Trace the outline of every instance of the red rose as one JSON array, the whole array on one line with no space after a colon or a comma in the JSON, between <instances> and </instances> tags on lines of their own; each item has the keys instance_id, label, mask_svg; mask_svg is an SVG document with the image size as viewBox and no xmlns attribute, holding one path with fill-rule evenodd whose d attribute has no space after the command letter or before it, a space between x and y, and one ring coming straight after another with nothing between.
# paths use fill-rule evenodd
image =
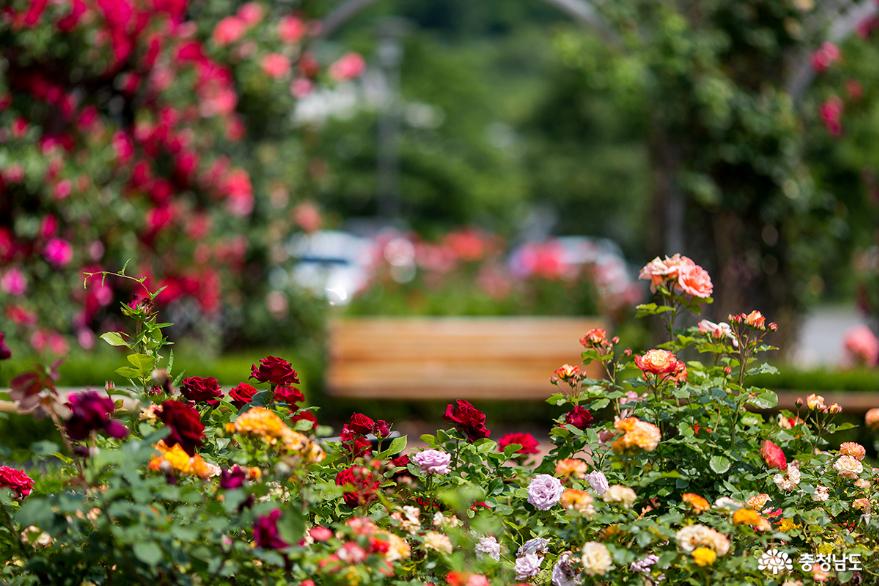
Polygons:
<instances>
[{"instance_id":1,"label":"red rose","mask_svg":"<svg viewBox=\"0 0 879 586\"><path fill-rule=\"evenodd\" d=\"M31 493L34 482L25 472L17 469L6 466L0 466L0 488L10 488L19 500L26 497Z\"/></svg>"},{"instance_id":2,"label":"red rose","mask_svg":"<svg viewBox=\"0 0 879 586\"><path fill-rule=\"evenodd\" d=\"M113 401L110 397L98 393L94 391L89 391L69 395L67 406L70 408L71 414L64 423L66 434L73 440L83 440L90 437L93 432L104 431L110 436L119 439L126 437L129 430L119 421L111 418L115 408Z\"/></svg>"},{"instance_id":3,"label":"red rose","mask_svg":"<svg viewBox=\"0 0 879 586\"><path fill-rule=\"evenodd\" d=\"M192 376L183 379L180 390L182 395L188 399L197 403L203 402L213 407L219 405L219 400L223 395L222 391L216 378L212 377L204 377Z\"/></svg>"},{"instance_id":4,"label":"red rose","mask_svg":"<svg viewBox=\"0 0 879 586\"><path fill-rule=\"evenodd\" d=\"M373 432L375 425L375 421L367 415L360 413L353 413L347 424L348 429L355 434L365 435Z\"/></svg>"},{"instance_id":5,"label":"red rose","mask_svg":"<svg viewBox=\"0 0 879 586\"><path fill-rule=\"evenodd\" d=\"M590 426L595 419L589 410L577 404L572 410L565 415L565 422L581 430Z\"/></svg>"},{"instance_id":6,"label":"red rose","mask_svg":"<svg viewBox=\"0 0 879 586\"><path fill-rule=\"evenodd\" d=\"M483 438L490 437L490 431L485 427L486 415L466 400L457 400L454 405L452 404L447 405L444 415L444 419L454 424L459 431L471 442Z\"/></svg>"},{"instance_id":7,"label":"red rose","mask_svg":"<svg viewBox=\"0 0 879 586\"><path fill-rule=\"evenodd\" d=\"M260 360L259 365L252 365L251 370L251 378L255 379L260 382L268 382L273 385L288 385L301 383L297 373L289 362L281 358L273 356L268 356Z\"/></svg>"},{"instance_id":8,"label":"red rose","mask_svg":"<svg viewBox=\"0 0 879 586\"><path fill-rule=\"evenodd\" d=\"M539 443L530 433L511 433L505 435L498 440L498 447L499 451L504 451L507 446L513 444L518 444L522 447L515 453L524 454L539 454Z\"/></svg>"},{"instance_id":9,"label":"red rose","mask_svg":"<svg viewBox=\"0 0 879 586\"><path fill-rule=\"evenodd\" d=\"M165 400L160 407L159 416L165 425L169 428L170 432L164 441L170 448L178 444L191 456L195 455L196 448L202 444L204 437L204 426L196 409L185 403L174 400Z\"/></svg>"},{"instance_id":10,"label":"red rose","mask_svg":"<svg viewBox=\"0 0 879 586\"><path fill-rule=\"evenodd\" d=\"M380 483L374 474L368 468L361 466L352 466L337 473L335 481L336 485L348 488L343 494L343 498L345 502L350 508L354 508L360 505L367 505L374 501L377 497L377 493Z\"/></svg>"},{"instance_id":11,"label":"red rose","mask_svg":"<svg viewBox=\"0 0 879 586\"><path fill-rule=\"evenodd\" d=\"M407 467L410 461L409 455L403 454L390 459L391 464L396 467Z\"/></svg>"},{"instance_id":12,"label":"red rose","mask_svg":"<svg viewBox=\"0 0 879 586\"><path fill-rule=\"evenodd\" d=\"M764 440L761 445L761 454L767 465L771 468L776 468L782 471L787 470L787 462L786 457L783 451L780 447L769 440Z\"/></svg>"},{"instance_id":13,"label":"red rose","mask_svg":"<svg viewBox=\"0 0 879 586\"><path fill-rule=\"evenodd\" d=\"M281 402L293 406L297 403L305 400L303 393L297 388L284 385L280 385L275 388L274 393L274 400L277 402Z\"/></svg>"},{"instance_id":14,"label":"red rose","mask_svg":"<svg viewBox=\"0 0 879 586\"><path fill-rule=\"evenodd\" d=\"M256 518L253 530L254 537L257 547L264 549L284 549L290 545L280 537L280 532L277 525L282 513L280 509L275 509L268 514Z\"/></svg>"},{"instance_id":15,"label":"red rose","mask_svg":"<svg viewBox=\"0 0 879 586\"><path fill-rule=\"evenodd\" d=\"M220 478L220 488L228 490L243 487L246 477L246 471L236 464L231 467L231 468L221 471Z\"/></svg>"},{"instance_id":16,"label":"red rose","mask_svg":"<svg viewBox=\"0 0 879 586\"><path fill-rule=\"evenodd\" d=\"M229 396L233 404L239 409L252 401L253 397L258 391L256 388L246 383L240 383L229 391Z\"/></svg>"},{"instance_id":17,"label":"red rose","mask_svg":"<svg viewBox=\"0 0 879 586\"><path fill-rule=\"evenodd\" d=\"M313 411L301 410L291 417L291 421L295 424L297 422L302 420L306 420L312 422L311 430L317 429L318 424L318 420L316 416Z\"/></svg>"}]
</instances>

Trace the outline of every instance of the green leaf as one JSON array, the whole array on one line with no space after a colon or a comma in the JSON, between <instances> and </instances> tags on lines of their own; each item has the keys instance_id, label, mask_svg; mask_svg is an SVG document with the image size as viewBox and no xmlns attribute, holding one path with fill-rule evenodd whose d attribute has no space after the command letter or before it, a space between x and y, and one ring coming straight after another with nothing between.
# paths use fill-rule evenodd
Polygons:
<instances>
[{"instance_id":1,"label":"green leaf","mask_svg":"<svg viewBox=\"0 0 879 586\"><path fill-rule=\"evenodd\" d=\"M302 538L305 528L305 520L300 510L292 508L289 508L284 510L282 515L277 525L282 539L290 544L295 544Z\"/></svg>"},{"instance_id":2,"label":"green leaf","mask_svg":"<svg viewBox=\"0 0 879 586\"><path fill-rule=\"evenodd\" d=\"M777 395L774 391L767 389L763 389L753 397L749 398L748 403L760 409L770 409L774 407L778 404L778 399Z\"/></svg>"},{"instance_id":3,"label":"green leaf","mask_svg":"<svg viewBox=\"0 0 879 586\"><path fill-rule=\"evenodd\" d=\"M649 316L661 314L666 312L673 311L673 307L662 305L658 305L654 303L649 303L647 304L641 304L636 307L636 317L641 318Z\"/></svg>"},{"instance_id":4,"label":"green leaf","mask_svg":"<svg viewBox=\"0 0 879 586\"><path fill-rule=\"evenodd\" d=\"M122 346L127 347L130 345L126 342L120 333L110 331L112 332L106 332L99 337L110 345L116 347Z\"/></svg>"},{"instance_id":5,"label":"green leaf","mask_svg":"<svg viewBox=\"0 0 879 586\"><path fill-rule=\"evenodd\" d=\"M148 541L134 543L133 552L139 560L151 566L157 565L163 556L162 551L158 545L154 542Z\"/></svg>"},{"instance_id":6,"label":"green leaf","mask_svg":"<svg viewBox=\"0 0 879 586\"><path fill-rule=\"evenodd\" d=\"M710 468L717 474L723 474L729 470L731 462L725 457L720 455L711 457L709 464Z\"/></svg>"},{"instance_id":7,"label":"green leaf","mask_svg":"<svg viewBox=\"0 0 879 586\"><path fill-rule=\"evenodd\" d=\"M403 435L395 438L392 440L387 450L385 450L388 455L395 455L400 453L406 448L408 440L407 441L407 436Z\"/></svg>"},{"instance_id":8,"label":"green leaf","mask_svg":"<svg viewBox=\"0 0 879 586\"><path fill-rule=\"evenodd\" d=\"M153 357L143 354L131 354L126 357L129 363L130 363L142 373L148 373L152 371L155 365L155 360Z\"/></svg>"},{"instance_id":9,"label":"green leaf","mask_svg":"<svg viewBox=\"0 0 879 586\"><path fill-rule=\"evenodd\" d=\"M130 367L120 367L115 370L116 374L118 374L127 378L132 378L130 379L136 378L140 376L140 371Z\"/></svg>"}]
</instances>

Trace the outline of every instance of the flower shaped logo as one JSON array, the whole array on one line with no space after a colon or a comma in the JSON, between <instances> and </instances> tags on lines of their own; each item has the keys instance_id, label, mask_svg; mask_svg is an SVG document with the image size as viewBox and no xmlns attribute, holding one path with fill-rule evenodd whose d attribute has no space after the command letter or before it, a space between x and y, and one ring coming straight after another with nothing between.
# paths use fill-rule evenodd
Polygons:
<instances>
[{"instance_id":1,"label":"flower shaped logo","mask_svg":"<svg viewBox=\"0 0 879 586\"><path fill-rule=\"evenodd\" d=\"M773 575L792 570L792 563L787 553L776 549L771 549L764 552L760 557L758 563L758 569L765 571L770 571Z\"/></svg>"}]
</instances>

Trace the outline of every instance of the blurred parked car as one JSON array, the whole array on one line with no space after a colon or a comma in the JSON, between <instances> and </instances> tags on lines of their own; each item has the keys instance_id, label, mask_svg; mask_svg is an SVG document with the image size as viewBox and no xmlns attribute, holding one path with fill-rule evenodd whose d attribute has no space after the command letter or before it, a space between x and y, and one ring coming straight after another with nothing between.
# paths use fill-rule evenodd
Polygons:
<instances>
[{"instance_id":1,"label":"blurred parked car","mask_svg":"<svg viewBox=\"0 0 879 586\"><path fill-rule=\"evenodd\" d=\"M325 297L331 305L345 305L349 303L354 294L365 286L369 279L375 246L374 241L340 231L321 231L313 233L297 235L288 242L287 251L294 263L290 276L291 284L302 287Z\"/></svg>"}]
</instances>

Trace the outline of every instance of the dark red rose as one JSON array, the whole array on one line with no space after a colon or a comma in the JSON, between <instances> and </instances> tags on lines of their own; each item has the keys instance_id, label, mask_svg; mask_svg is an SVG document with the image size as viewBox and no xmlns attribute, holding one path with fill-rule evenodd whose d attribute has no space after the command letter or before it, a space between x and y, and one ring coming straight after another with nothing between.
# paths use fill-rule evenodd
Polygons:
<instances>
[{"instance_id":1,"label":"dark red rose","mask_svg":"<svg viewBox=\"0 0 879 586\"><path fill-rule=\"evenodd\" d=\"M5 336L4 332L0 332L0 360L6 360L11 358L12 354L10 349L6 343Z\"/></svg>"},{"instance_id":2,"label":"dark red rose","mask_svg":"<svg viewBox=\"0 0 879 586\"><path fill-rule=\"evenodd\" d=\"M245 405L250 403L252 401L253 397L258 391L256 388L246 383L241 383L229 390L229 396L233 405L240 409Z\"/></svg>"},{"instance_id":3,"label":"dark red rose","mask_svg":"<svg viewBox=\"0 0 879 586\"><path fill-rule=\"evenodd\" d=\"M274 393L274 400L277 402L281 402L292 406L297 403L305 400L303 393L297 388L284 385L280 385L275 388Z\"/></svg>"},{"instance_id":4,"label":"dark red rose","mask_svg":"<svg viewBox=\"0 0 879 586\"><path fill-rule=\"evenodd\" d=\"M180 389L181 394L189 400L198 403L203 402L213 407L219 405L219 400L223 395L222 391L216 378L212 377L205 377L192 376L183 379Z\"/></svg>"},{"instance_id":5,"label":"dark red rose","mask_svg":"<svg viewBox=\"0 0 879 586\"><path fill-rule=\"evenodd\" d=\"M368 468L361 466L352 466L339 472L335 478L336 485L345 487L347 490L343 494L344 501L350 508L354 508L360 505L367 505L377 499L377 493L380 483L378 478Z\"/></svg>"},{"instance_id":6,"label":"dark red rose","mask_svg":"<svg viewBox=\"0 0 879 586\"><path fill-rule=\"evenodd\" d=\"M539 454L539 443L530 433L511 433L505 435L498 440L498 447L499 451L504 451L507 446L513 444L518 444L522 447L515 453L524 454Z\"/></svg>"},{"instance_id":7,"label":"dark red rose","mask_svg":"<svg viewBox=\"0 0 879 586\"><path fill-rule=\"evenodd\" d=\"M384 420L377 420L373 429L373 433L378 436L385 437L390 434L390 425Z\"/></svg>"},{"instance_id":8,"label":"dark red rose","mask_svg":"<svg viewBox=\"0 0 879 586\"><path fill-rule=\"evenodd\" d=\"M301 383L297 373L289 362L281 358L273 356L268 356L260 360L259 365L252 365L251 370L251 378L255 379L260 382L268 382L273 385L288 385Z\"/></svg>"},{"instance_id":9,"label":"dark red rose","mask_svg":"<svg viewBox=\"0 0 879 586\"><path fill-rule=\"evenodd\" d=\"M572 410L565 415L565 422L579 429L584 429L590 426L593 422L594 418L589 410L582 407L583 406L576 405Z\"/></svg>"},{"instance_id":10,"label":"dark red rose","mask_svg":"<svg viewBox=\"0 0 879 586\"><path fill-rule=\"evenodd\" d=\"M444 415L444 419L454 424L459 431L471 442L483 438L490 437L490 431L485 427L486 415L466 400L457 400L454 405L452 404L447 405Z\"/></svg>"},{"instance_id":11,"label":"dark red rose","mask_svg":"<svg viewBox=\"0 0 879 586\"><path fill-rule=\"evenodd\" d=\"M115 407L111 398L94 391L88 391L70 395L67 404L72 413L64 423L66 433L72 440L85 440L94 432L103 431L112 437L119 439L128 436L128 430L120 421L112 419Z\"/></svg>"},{"instance_id":12,"label":"dark red rose","mask_svg":"<svg viewBox=\"0 0 879 586\"><path fill-rule=\"evenodd\" d=\"M302 420L306 420L312 422L311 430L317 429L318 424L318 420L314 412L305 410L301 410L291 417L291 421L295 424L297 422Z\"/></svg>"},{"instance_id":13,"label":"dark red rose","mask_svg":"<svg viewBox=\"0 0 879 586\"><path fill-rule=\"evenodd\" d=\"M287 548L290 545L282 539L277 524L282 514L280 509L275 509L268 514L263 516L257 517L253 528L254 538L257 546L263 549L274 549L278 550Z\"/></svg>"},{"instance_id":14,"label":"dark red rose","mask_svg":"<svg viewBox=\"0 0 879 586\"><path fill-rule=\"evenodd\" d=\"M17 498L21 499L28 496L32 490L34 482L24 471L6 466L0 466L0 488L10 488Z\"/></svg>"},{"instance_id":15,"label":"dark red rose","mask_svg":"<svg viewBox=\"0 0 879 586\"><path fill-rule=\"evenodd\" d=\"M355 434L365 435L373 432L375 425L375 421L367 415L360 413L353 413L347 424L348 429Z\"/></svg>"},{"instance_id":16,"label":"dark red rose","mask_svg":"<svg viewBox=\"0 0 879 586\"><path fill-rule=\"evenodd\" d=\"M382 555L388 552L390 547L389 542L384 540L373 537L369 537L369 549L370 553Z\"/></svg>"},{"instance_id":17,"label":"dark red rose","mask_svg":"<svg viewBox=\"0 0 879 586\"><path fill-rule=\"evenodd\" d=\"M179 444L190 456L194 455L197 448L204 442L204 426L196 409L185 403L174 400L166 400L161 404L159 416L163 422L169 429L170 433L164 440L169 447Z\"/></svg>"},{"instance_id":18,"label":"dark red rose","mask_svg":"<svg viewBox=\"0 0 879 586\"><path fill-rule=\"evenodd\" d=\"M241 467L236 464L230 468L221 472L220 477L220 488L228 490L243 487L246 476L246 472Z\"/></svg>"}]
</instances>

